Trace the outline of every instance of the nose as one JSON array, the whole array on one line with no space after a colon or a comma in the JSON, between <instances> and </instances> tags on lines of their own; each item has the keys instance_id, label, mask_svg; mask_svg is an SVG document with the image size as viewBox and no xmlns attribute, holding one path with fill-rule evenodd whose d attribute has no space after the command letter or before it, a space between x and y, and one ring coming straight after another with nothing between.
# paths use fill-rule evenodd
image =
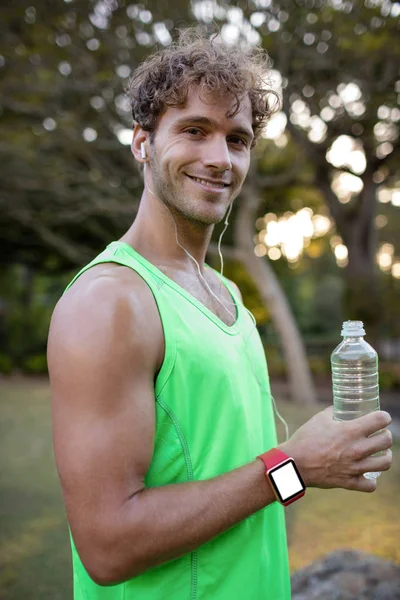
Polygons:
<instances>
[{"instance_id":1,"label":"nose","mask_svg":"<svg viewBox=\"0 0 400 600\"><path fill-rule=\"evenodd\" d=\"M216 136L211 137L208 144L205 144L203 162L206 167L215 169L221 172L232 169L231 158L228 143L224 136Z\"/></svg>"}]
</instances>

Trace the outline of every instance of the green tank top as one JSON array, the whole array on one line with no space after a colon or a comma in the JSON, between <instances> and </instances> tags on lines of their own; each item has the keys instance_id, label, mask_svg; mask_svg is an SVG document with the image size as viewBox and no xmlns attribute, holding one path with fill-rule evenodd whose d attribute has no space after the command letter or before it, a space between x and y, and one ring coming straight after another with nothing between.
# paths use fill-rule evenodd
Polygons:
<instances>
[{"instance_id":1,"label":"green tank top","mask_svg":"<svg viewBox=\"0 0 400 600\"><path fill-rule=\"evenodd\" d=\"M145 481L147 487L156 487L168 484L209 479L253 461L257 455L277 445L276 431L264 350L257 331L228 280L222 278L236 305L237 320L229 327L200 302L125 243L113 241L104 251L78 273L67 288L71 286L79 275L96 264L113 262L131 268L140 275L152 291L161 318L165 339L165 358L155 383L156 427L154 453ZM71 536L74 583L74 600L290 600L290 581L284 509L278 502L274 502L210 541L193 552L154 568L130 580L114 586L98 586L88 575L80 559ZM255 375L263 385L261 390Z\"/></svg>"}]
</instances>

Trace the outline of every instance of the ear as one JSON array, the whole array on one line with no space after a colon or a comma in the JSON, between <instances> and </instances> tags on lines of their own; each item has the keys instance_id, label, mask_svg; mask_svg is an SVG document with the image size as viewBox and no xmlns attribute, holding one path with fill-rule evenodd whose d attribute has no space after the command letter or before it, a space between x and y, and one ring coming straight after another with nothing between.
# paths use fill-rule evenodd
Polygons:
<instances>
[{"instance_id":1,"label":"ear","mask_svg":"<svg viewBox=\"0 0 400 600\"><path fill-rule=\"evenodd\" d=\"M136 124L133 130L133 137L131 146L131 150L133 155L137 161L142 164L148 162L149 153L148 132L143 130L140 125ZM143 142L146 152L146 158L143 158L141 146Z\"/></svg>"}]
</instances>

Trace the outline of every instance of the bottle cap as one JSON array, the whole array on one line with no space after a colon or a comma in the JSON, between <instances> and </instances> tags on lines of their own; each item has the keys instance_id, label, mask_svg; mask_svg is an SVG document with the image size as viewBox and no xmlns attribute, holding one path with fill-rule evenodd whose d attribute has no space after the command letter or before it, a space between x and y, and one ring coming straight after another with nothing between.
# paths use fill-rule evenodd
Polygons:
<instances>
[{"instance_id":1,"label":"bottle cap","mask_svg":"<svg viewBox=\"0 0 400 600\"><path fill-rule=\"evenodd\" d=\"M343 322L341 334L344 337L360 337L365 335L366 333L364 329L362 321L352 321L351 320Z\"/></svg>"}]
</instances>

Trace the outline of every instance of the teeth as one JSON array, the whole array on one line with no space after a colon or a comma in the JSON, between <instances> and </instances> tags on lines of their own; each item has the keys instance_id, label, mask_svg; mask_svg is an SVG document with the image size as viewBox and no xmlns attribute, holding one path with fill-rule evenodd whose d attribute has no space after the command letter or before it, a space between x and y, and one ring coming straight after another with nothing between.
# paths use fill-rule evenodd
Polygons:
<instances>
[{"instance_id":1,"label":"teeth","mask_svg":"<svg viewBox=\"0 0 400 600\"><path fill-rule=\"evenodd\" d=\"M192 177L192 179L200 183L209 187L213 187L222 188L226 186L223 184L216 183L212 183L202 179L194 177Z\"/></svg>"}]
</instances>

